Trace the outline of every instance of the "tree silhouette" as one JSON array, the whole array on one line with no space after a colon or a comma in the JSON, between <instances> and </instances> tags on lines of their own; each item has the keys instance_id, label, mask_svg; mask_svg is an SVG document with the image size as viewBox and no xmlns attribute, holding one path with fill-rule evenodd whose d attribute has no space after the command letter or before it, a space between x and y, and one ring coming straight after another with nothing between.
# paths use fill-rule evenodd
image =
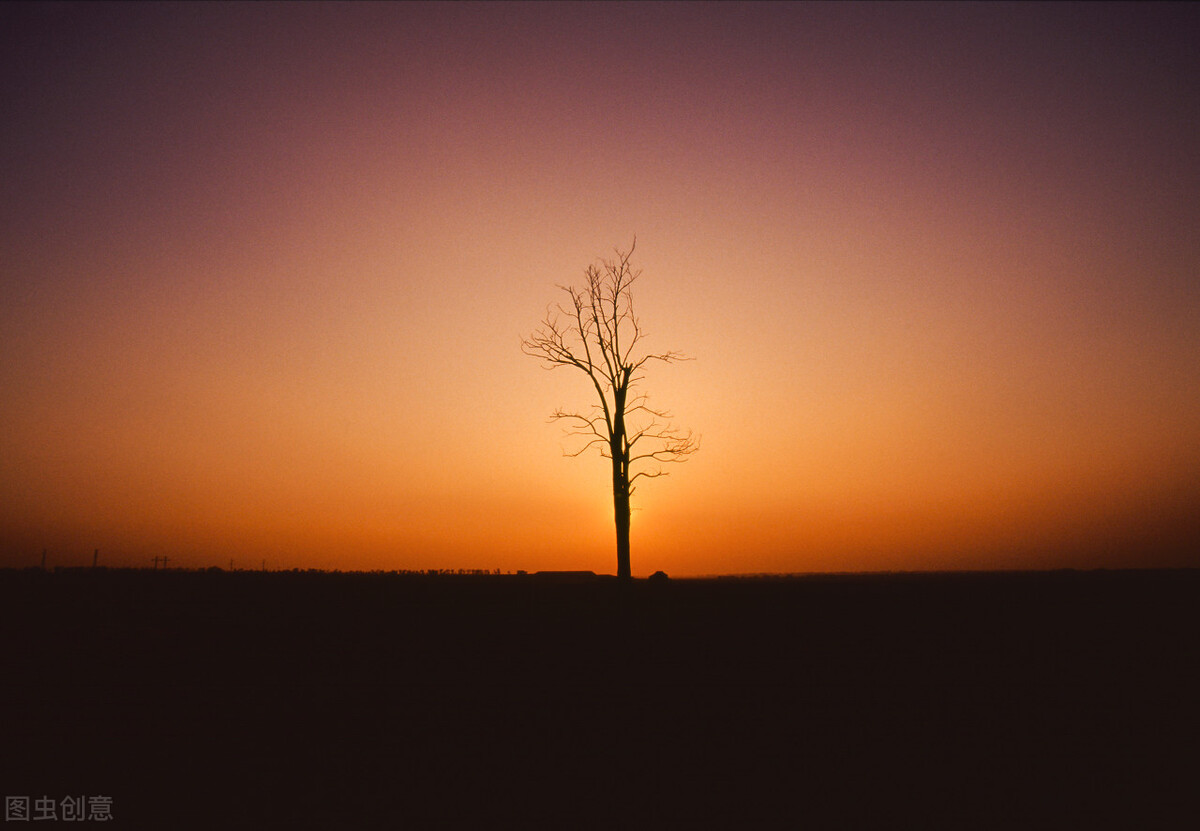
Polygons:
<instances>
[{"instance_id":1,"label":"tree silhouette","mask_svg":"<svg viewBox=\"0 0 1200 831\"><path fill-rule=\"evenodd\" d=\"M671 426L669 412L648 407L646 394L632 391L643 378L640 371L652 360L669 364L690 359L679 353L643 354L638 348L644 334L634 310L630 288L640 274L630 264L637 238L626 252L615 248L616 258L587 266L584 287L559 286L570 298L569 306L553 305L539 329L522 343L522 352L543 361L546 368L574 367L587 375L599 399L586 413L556 409L551 419L568 422L568 435L586 438L584 445L564 455L578 456L594 445L611 463L617 546L617 577L630 578L630 500L637 478L665 476L662 464L683 461L698 449L698 438ZM640 464L645 468L631 474L631 467Z\"/></svg>"}]
</instances>

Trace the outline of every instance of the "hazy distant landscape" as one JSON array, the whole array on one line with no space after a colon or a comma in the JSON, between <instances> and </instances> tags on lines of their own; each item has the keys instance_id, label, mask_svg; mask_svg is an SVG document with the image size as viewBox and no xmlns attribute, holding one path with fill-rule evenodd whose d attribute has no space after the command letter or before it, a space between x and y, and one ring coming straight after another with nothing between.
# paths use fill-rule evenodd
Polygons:
<instances>
[{"instance_id":1,"label":"hazy distant landscape","mask_svg":"<svg viewBox=\"0 0 1200 831\"><path fill-rule=\"evenodd\" d=\"M1200 574L1195 570L861 575L619 582L575 575L411 575L344 573L30 569L0 571L0 619L3 623L6 793L111 794L116 827L368 827L515 821L578 827L657 827L692 821L729 827L756 818L891 825L906 817L978 827L1019 827L1145 816L1170 817L1190 806L1191 775L1169 759L1188 759L1196 740L1196 613Z\"/></svg>"}]
</instances>

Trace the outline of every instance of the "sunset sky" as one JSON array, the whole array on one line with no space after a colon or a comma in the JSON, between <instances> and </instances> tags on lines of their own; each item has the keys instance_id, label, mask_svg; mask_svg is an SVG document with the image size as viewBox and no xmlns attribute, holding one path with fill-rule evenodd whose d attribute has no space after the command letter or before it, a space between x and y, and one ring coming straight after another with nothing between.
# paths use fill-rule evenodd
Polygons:
<instances>
[{"instance_id":1,"label":"sunset sky","mask_svg":"<svg viewBox=\"0 0 1200 831\"><path fill-rule=\"evenodd\" d=\"M637 239L635 297L650 349L682 351L696 360L650 371L643 390L703 438L699 454L635 493L631 545L634 575L830 571L1200 565L1200 5L831 4L175 4L3 5L0 17L0 566L91 564L147 566L159 554L182 566L372 569L616 569L608 463L593 454L573 458L551 411L592 403L583 375L542 370L519 346L584 267Z\"/></svg>"}]
</instances>

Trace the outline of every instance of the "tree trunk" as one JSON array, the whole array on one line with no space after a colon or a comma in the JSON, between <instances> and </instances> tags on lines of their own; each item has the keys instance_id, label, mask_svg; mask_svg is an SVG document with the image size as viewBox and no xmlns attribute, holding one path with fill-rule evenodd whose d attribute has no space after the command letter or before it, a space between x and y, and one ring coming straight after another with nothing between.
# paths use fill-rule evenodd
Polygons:
<instances>
[{"instance_id":1,"label":"tree trunk","mask_svg":"<svg viewBox=\"0 0 1200 831\"><path fill-rule=\"evenodd\" d=\"M610 452L612 463L615 521L617 534L617 577L621 580L629 580L631 576L630 551L630 509L629 452L626 433L625 416L628 388L632 371L631 367L623 367L619 382L614 387L613 423L610 438Z\"/></svg>"},{"instance_id":2,"label":"tree trunk","mask_svg":"<svg viewBox=\"0 0 1200 831\"><path fill-rule=\"evenodd\" d=\"M628 484L621 459L614 457L613 464L614 508L617 540L617 578L625 580L631 578L630 544L630 500Z\"/></svg>"}]
</instances>

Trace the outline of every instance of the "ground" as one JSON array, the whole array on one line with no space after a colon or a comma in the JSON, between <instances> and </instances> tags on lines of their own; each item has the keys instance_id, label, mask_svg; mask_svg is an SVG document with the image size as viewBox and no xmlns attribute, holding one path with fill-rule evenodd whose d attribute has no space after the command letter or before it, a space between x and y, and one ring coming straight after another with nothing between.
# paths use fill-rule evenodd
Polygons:
<instances>
[{"instance_id":1,"label":"ground","mask_svg":"<svg viewBox=\"0 0 1200 831\"><path fill-rule=\"evenodd\" d=\"M611 579L562 582L528 577L125 571L0 571L5 672L2 787L6 796L111 795L113 827L228 828L506 826L570 828L811 826L816 827L1175 827L1194 812L1197 632L1200 571L828 576L789 578L638 581L624 587Z\"/></svg>"}]
</instances>

